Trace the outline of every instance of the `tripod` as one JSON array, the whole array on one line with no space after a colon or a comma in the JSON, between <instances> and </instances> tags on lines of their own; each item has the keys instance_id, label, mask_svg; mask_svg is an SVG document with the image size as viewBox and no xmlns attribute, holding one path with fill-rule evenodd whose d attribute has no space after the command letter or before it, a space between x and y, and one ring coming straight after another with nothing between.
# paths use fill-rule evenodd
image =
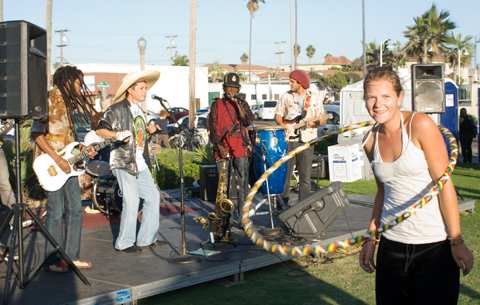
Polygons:
<instances>
[{"instance_id":1,"label":"tripod","mask_svg":"<svg viewBox=\"0 0 480 305\"><path fill-rule=\"evenodd\" d=\"M20 126L19 119L15 119L15 149L16 153L15 157L16 175L16 202L8 213L6 218L0 227L0 236L6 232L13 218L13 227L10 238L4 256L10 258L8 259L3 298L3 304L8 304L9 297L13 286L12 276L15 273L20 288L24 289L27 285L36 275L46 263L46 259L28 276L24 266L23 227L23 219L25 212L29 215L38 228L38 230L54 248L55 250L51 255L58 253L62 258L82 281L86 285L91 285L87 278L79 270L65 252L63 248L59 245L33 212L23 201L21 178L20 155ZM18 263L15 262L15 257L18 252Z\"/></svg>"}]
</instances>

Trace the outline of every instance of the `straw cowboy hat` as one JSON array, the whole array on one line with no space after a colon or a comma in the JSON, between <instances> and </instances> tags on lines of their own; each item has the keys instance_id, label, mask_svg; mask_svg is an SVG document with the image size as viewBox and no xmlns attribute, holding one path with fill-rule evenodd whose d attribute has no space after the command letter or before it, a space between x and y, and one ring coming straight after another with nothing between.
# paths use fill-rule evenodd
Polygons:
<instances>
[{"instance_id":1,"label":"straw cowboy hat","mask_svg":"<svg viewBox=\"0 0 480 305\"><path fill-rule=\"evenodd\" d=\"M112 102L117 102L124 99L127 91L131 86L140 81L145 81L149 90L159 78L161 72L157 71L148 70L150 71L142 71L132 72L126 75L122 80L122 82L115 95Z\"/></svg>"}]
</instances>

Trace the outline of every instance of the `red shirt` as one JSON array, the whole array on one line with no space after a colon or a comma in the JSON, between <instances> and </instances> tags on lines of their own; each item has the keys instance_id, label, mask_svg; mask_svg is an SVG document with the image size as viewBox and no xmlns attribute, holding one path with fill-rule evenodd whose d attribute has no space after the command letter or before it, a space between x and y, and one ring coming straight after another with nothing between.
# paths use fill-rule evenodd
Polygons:
<instances>
[{"instance_id":1,"label":"red shirt","mask_svg":"<svg viewBox=\"0 0 480 305\"><path fill-rule=\"evenodd\" d=\"M217 99L212 106L212 112L214 116L210 121L210 122L215 125L210 128L210 132L215 132L216 139L220 141L217 145L222 146L225 152L228 152L230 156L237 158L247 156L247 148L242 136L241 129L241 123L237 114L236 107L231 100ZM216 148L214 151L214 156L216 160L222 159Z\"/></svg>"}]
</instances>

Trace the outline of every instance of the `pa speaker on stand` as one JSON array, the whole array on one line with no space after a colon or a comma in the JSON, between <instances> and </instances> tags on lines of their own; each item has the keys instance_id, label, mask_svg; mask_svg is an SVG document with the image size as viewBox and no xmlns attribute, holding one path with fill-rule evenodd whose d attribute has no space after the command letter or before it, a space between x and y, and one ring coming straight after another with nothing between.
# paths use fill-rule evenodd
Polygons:
<instances>
[{"instance_id":1,"label":"pa speaker on stand","mask_svg":"<svg viewBox=\"0 0 480 305\"><path fill-rule=\"evenodd\" d=\"M0 118L15 118L19 119L27 117L31 117L34 119L41 119L47 116L48 108L46 52L47 43L45 30L37 26L25 21L9 21L0 23Z\"/></svg>"},{"instance_id":2,"label":"pa speaker on stand","mask_svg":"<svg viewBox=\"0 0 480 305\"><path fill-rule=\"evenodd\" d=\"M412 106L413 111L428 113L441 113L445 112L444 72L444 64L416 64L412 66L412 101L413 105Z\"/></svg>"}]
</instances>

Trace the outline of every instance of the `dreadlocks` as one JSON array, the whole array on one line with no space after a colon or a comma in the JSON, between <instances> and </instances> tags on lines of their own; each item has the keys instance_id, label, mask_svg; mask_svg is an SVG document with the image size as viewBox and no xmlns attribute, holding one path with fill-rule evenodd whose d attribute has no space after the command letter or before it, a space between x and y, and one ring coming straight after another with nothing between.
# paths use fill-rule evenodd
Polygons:
<instances>
[{"instance_id":1,"label":"dreadlocks","mask_svg":"<svg viewBox=\"0 0 480 305\"><path fill-rule=\"evenodd\" d=\"M53 84L59 89L66 106L68 118L72 129L75 131L73 114L75 113L78 115L77 119L79 124L84 123L89 125L94 129L99 113L94 108L93 104L90 99L92 94L86 85L83 79L83 72L74 66L62 66L56 70L53 76ZM77 79L80 83L81 87L79 95L75 88L75 82Z\"/></svg>"}]
</instances>

